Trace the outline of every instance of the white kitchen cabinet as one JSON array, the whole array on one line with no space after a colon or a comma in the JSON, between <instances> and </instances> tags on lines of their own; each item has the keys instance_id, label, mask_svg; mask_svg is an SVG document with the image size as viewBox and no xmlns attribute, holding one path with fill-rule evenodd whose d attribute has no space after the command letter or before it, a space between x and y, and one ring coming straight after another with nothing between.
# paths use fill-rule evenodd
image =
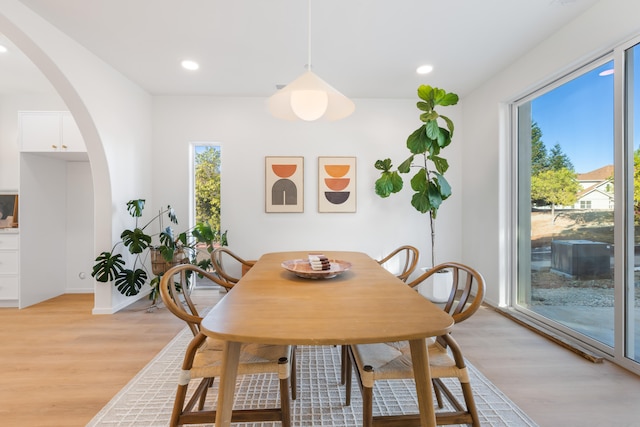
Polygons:
<instances>
[{"instance_id":1,"label":"white kitchen cabinet","mask_svg":"<svg viewBox=\"0 0 640 427\"><path fill-rule=\"evenodd\" d=\"M0 230L0 307L17 307L19 296L19 235L15 229L8 231L4 231Z\"/></svg>"},{"instance_id":2,"label":"white kitchen cabinet","mask_svg":"<svg viewBox=\"0 0 640 427\"><path fill-rule=\"evenodd\" d=\"M82 137L73 117L69 111L19 111L19 134L21 151L26 152L86 152L86 148Z\"/></svg>"},{"instance_id":3,"label":"white kitchen cabinet","mask_svg":"<svg viewBox=\"0 0 640 427\"><path fill-rule=\"evenodd\" d=\"M73 116L68 112L63 112L62 117L62 138L63 146L67 146L66 151L86 152L86 147L82 136Z\"/></svg>"}]
</instances>

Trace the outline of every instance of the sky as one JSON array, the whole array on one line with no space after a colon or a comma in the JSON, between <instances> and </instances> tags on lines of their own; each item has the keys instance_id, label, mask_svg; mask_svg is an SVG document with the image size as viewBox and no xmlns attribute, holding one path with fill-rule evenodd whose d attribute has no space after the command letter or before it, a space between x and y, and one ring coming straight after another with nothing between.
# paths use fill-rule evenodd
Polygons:
<instances>
[{"instance_id":1,"label":"sky","mask_svg":"<svg viewBox=\"0 0 640 427\"><path fill-rule=\"evenodd\" d=\"M613 60L595 69L574 79L531 101L532 120L538 124L542 133L542 138L548 153L557 142L561 147L562 151L570 158L576 173L585 173L613 163L614 136L613 115L614 111L613 88L613 74L600 76L601 71L613 69Z\"/></svg>"}]
</instances>

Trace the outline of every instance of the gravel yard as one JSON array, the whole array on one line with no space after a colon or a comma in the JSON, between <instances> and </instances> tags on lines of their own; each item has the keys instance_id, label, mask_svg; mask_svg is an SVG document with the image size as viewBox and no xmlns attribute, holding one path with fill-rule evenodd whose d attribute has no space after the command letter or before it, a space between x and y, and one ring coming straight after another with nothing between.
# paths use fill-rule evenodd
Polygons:
<instances>
[{"instance_id":1,"label":"gravel yard","mask_svg":"<svg viewBox=\"0 0 640 427\"><path fill-rule=\"evenodd\" d=\"M614 301L614 296L613 281L610 279L588 280L579 280L573 279L548 271L538 271L532 273L532 298L531 305L560 306L613 307ZM640 277L636 272L635 299L635 307L640 307Z\"/></svg>"}]
</instances>

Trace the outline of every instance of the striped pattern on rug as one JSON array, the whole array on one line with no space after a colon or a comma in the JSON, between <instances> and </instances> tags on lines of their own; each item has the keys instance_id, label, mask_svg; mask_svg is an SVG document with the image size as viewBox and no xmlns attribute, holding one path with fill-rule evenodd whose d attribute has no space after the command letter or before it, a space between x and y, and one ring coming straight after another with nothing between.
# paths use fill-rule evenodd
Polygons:
<instances>
[{"instance_id":1,"label":"striped pattern on rug","mask_svg":"<svg viewBox=\"0 0 640 427\"><path fill-rule=\"evenodd\" d=\"M192 337L191 331L184 329L94 417L87 426L115 426L148 427L167 426L171 414L178 376L185 348ZM292 403L292 426L319 426L350 427L362 425L361 408L362 402L355 378L351 406L344 406L345 388L339 384L340 372L340 348L328 346L297 346L298 396ZM469 363L470 377L482 426L503 426L507 427L536 426L534 422ZM417 401L415 397L415 387L412 381L378 381L374 390L374 415L417 413ZM278 405L278 376L265 374L239 377L236 392L236 408L252 408ZM280 426L279 422L241 423L233 425L260 427ZM207 404L215 405L218 381L210 391ZM460 388L453 382L451 388L454 392Z\"/></svg>"}]
</instances>

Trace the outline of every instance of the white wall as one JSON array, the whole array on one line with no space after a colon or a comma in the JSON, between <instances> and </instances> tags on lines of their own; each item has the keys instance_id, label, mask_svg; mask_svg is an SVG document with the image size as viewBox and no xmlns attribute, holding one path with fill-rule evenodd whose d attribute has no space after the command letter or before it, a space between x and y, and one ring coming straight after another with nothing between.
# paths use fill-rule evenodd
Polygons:
<instances>
[{"instance_id":1,"label":"white wall","mask_svg":"<svg viewBox=\"0 0 640 427\"><path fill-rule=\"evenodd\" d=\"M464 141L462 166L464 170L462 185L465 192L462 220L464 240L462 259L480 270L484 274L488 284L487 301L495 305L507 305L510 282L507 270L507 245L509 237L507 197L510 183L507 171L510 162L509 151L508 119L506 105L539 85L553 80L584 61L595 58L617 44L640 34L640 3L634 0L602 0L593 7L536 48L462 100L465 135L473 136Z\"/></svg>"},{"instance_id":2,"label":"white wall","mask_svg":"<svg viewBox=\"0 0 640 427\"><path fill-rule=\"evenodd\" d=\"M65 293L91 293L95 290L91 273L95 258L93 236L93 212L94 198L90 163L85 161L68 161L66 165L66 219L65 223L66 231L65 235L66 241L66 286Z\"/></svg>"},{"instance_id":3,"label":"white wall","mask_svg":"<svg viewBox=\"0 0 640 427\"><path fill-rule=\"evenodd\" d=\"M254 259L264 252L290 250L356 250L378 257L403 244L416 245L421 251L421 265L430 265L430 255L428 216L419 214L410 204L411 193L409 182L401 193L382 200L374 192L374 184L379 172L373 167L375 160L390 157L396 166L408 157L405 138L421 125L415 99L401 100L355 100L356 112L348 118L337 122L289 122L276 119L267 114L265 98L154 97L153 130L154 197L156 205L172 204L181 223L187 225L189 200L189 143L208 141L221 143L222 150L222 228L229 230L230 248L244 257ZM357 213L317 213L318 186L317 173L317 156L357 156ZM304 156L304 213L265 213L264 156ZM462 132L454 134L453 144L441 153L452 164L447 176L454 194L442 205L437 222L437 261L461 260L461 208L463 201L461 174ZM449 117L461 127L460 107L449 107L441 112Z\"/></svg>"},{"instance_id":4,"label":"white wall","mask_svg":"<svg viewBox=\"0 0 640 427\"><path fill-rule=\"evenodd\" d=\"M37 154L23 153L20 157L20 209L19 213L20 235L20 296L19 307L23 308L65 293L66 247L66 161L45 157Z\"/></svg>"}]
</instances>

